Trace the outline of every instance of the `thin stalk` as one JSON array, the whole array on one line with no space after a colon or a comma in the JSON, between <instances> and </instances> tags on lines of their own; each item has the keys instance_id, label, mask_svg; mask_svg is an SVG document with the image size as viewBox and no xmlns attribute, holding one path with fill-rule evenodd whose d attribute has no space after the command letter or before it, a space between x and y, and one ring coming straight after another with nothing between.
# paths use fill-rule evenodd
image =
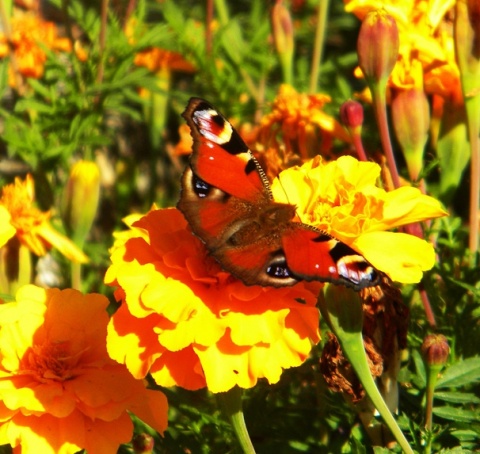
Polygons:
<instances>
[{"instance_id":1,"label":"thin stalk","mask_svg":"<svg viewBox=\"0 0 480 454\"><path fill-rule=\"evenodd\" d=\"M322 315L338 339L343 351L356 373L366 393L401 447L406 454L413 454L413 451L389 409L377 387L370 371L364 346L362 334L363 318L362 303L358 294L350 290L330 285L327 288L325 296L321 293L318 300Z\"/></svg>"},{"instance_id":2,"label":"thin stalk","mask_svg":"<svg viewBox=\"0 0 480 454\"><path fill-rule=\"evenodd\" d=\"M246 454L255 454L255 450L248 433L244 418L242 406L242 396L243 392L242 389L237 386L224 393L218 393L217 396L223 410L230 421L234 430L243 452Z\"/></svg>"},{"instance_id":3,"label":"thin stalk","mask_svg":"<svg viewBox=\"0 0 480 454\"><path fill-rule=\"evenodd\" d=\"M382 147L386 157L388 166L392 177L394 188L399 188L401 184L394 156L388 124L386 104L386 88L385 84L375 83L377 84L371 84L370 88L372 92L374 109L377 125L379 129L380 136Z\"/></svg>"},{"instance_id":4,"label":"thin stalk","mask_svg":"<svg viewBox=\"0 0 480 454\"><path fill-rule=\"evenodd\" d=\"M323 57L323 52L326 33L326 27L330 2L330 0L318 0L316 31L315 34L314 47L312 57L312 62L310 78L309 89L309 93L316 93L318 90L318 83L320 75L320 67Z\"/></svg>"},{"instance_id":5,"label":"thin stalk","mask_svg":"<svg viewBox=\"0 0 480 454\"><path fill-rule=\"evenodd\" d=\"M213 0L207 0L206 13L205 36L206 45L205 46L207 58L210 58L212 51L213 43L212 45L213 40L212 35L212 29L214 9L214 4Z\"/></svg>"},{"instance_id":6,"label":"thin stalk","mask_svg":"<svg viewBox=\"0 0 480 454\"><path fill-rule=\"evenodd\" d=\"M480 121L479 117L480 111L480 95L476 96L466 100L466 107L468 126L468 130L471 152L470 191L470 204L469 211L470 215L469 222L469 249L471 253L471 266L476 266L476 257L479 246L479 223L480 215L479 211L480 197L480 144L479 140L480 130Z\"/></svg>"},{"instance_id":7,"label":"thin stalk","mask_svg":"<svg viewBox=\"0 0 480 454\"><path fill-rule=\"evenodd\" d=\"M99 55L98 70L96 79L96 83L99 84L103 81L104 73L105 51L106 40L107 30L108 8L109 0L102 0L101 5L101 16L100 14L101 24L99 36Z\"/></svg>"}]
</instances>

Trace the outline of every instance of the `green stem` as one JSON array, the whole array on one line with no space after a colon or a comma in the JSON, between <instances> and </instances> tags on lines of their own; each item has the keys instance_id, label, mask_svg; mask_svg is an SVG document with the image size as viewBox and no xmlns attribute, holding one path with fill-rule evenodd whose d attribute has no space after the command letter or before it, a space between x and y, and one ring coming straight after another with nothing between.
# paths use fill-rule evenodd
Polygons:
<instances>
[{"instance_id":1,"label":"green stem","mask_svg":"<svg viewBox=\"0 0 480 454\"><path fill-rule=\"evenodd\" d=\"M326 27L330 2L329 0L319 0L318 3L317 16L317 20L313 53L309 87L309 93L316 93L318 89L318 82L320 75L320 66L322 61L324 44L326 33Z\"/></svg>"},{"instance_id":2,"label":"green stem","mask_svg":"<svg viewBox=\"0 0 480 454\"><path fill-rule=\"evenodd\" d=\"M255 454L255 450L252 443L247 430L244 418L242 406L242 396L243 392L242 389L237 386L224 393L218 393L217 396L224 412L229 419L232 425L243 452L246 454Z\"/></svg>"},{"instance_id":3,"label":"green stem","mask_svg":"<svg viewBox=\"0 0 480 454\"><path fill-rule=\"evenodd\" d=\"M76 289L80 291L81 291L81 264L76 262L72 262L71 265L71 282L72 288Z\"/></svg>"},{"instance_id":4,"label":"green stem","mask_svg":"<svg viewBox=\"0 0 480 454\"><path fill-rule=\"evenodd\" d=\"M362 334L363 318L362 304L359 295L351 290L329 285L324 296L321 292L319 299L320 311L330 327L337 337L344 353L350 362L358 377L366 393L403 450L406 454L413 454L413 451L381 395L371 374L364 347Z\"/></svg>"},{"instance_id":5,"label":"green stem","mask_svg":"<svg viewBox=\"0 0 480 454\"><path fill-rule=\"evenodd\" d=\"M228 24L229 20L229 15L227 6L225 1L223 0L215 0L215 5L219 20L221 26L225 26Z\"/></svg>"},{"instance_id":6,"label":"green stem","mask_svg":"<svg viewBox=\"0 0 480 454\"><path fill-rule=\"evenodd\" d=\"M479 140L480 130L480 94L469 98L466 97L465 102L468 125L468 130L471 153L470 194L470 207L469 211L470 215L469 224L469 249L471 253L471 267L476 266L476 255L478 251L479 243L479 221L480 185L480 144Z\"/></svg>"}]
</instances>

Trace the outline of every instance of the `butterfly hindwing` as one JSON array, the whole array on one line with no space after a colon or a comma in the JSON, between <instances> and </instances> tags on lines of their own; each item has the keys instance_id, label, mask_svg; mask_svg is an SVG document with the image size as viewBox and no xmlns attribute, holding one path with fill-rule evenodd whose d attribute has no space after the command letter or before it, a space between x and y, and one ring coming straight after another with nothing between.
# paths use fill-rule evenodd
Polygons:
<instances>
[{"instance_id":1,"label":"butterfly hindwing","mask_svg":"<svg viewBox=\"0 0 480 454\"><path fill-rule=\"evenodd\" d=\"M301 280L339 283L358 289L374 285L378 279L378 272L360 255L346 245L327 234L307 225L294 221L296 206L274 202L268 181L262 168L238 133L224 117L209 103L199 98L192 98L183 115L190 127L194 143L188 166L183 175L181 195L178 205L196 235L204 242L211 255L228 271L248 285L279 286L293 285Z\"/></svg>"}]
</instances>

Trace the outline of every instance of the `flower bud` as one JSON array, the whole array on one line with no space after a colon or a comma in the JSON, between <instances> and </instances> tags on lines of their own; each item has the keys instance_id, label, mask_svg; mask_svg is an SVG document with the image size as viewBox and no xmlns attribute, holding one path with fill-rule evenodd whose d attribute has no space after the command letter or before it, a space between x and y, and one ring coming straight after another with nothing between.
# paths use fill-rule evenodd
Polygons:
<instances>
[{"instance_id":1,"label":"flower bud","mask_svg":"<svg viewBox=\"0 0 480 454\"><path fill-rule=\"evenodd\" d=\"M99 202L100 192L100 175L98 167L94 162L84 161L79 161L73 167L70 174L64 194L62 209L62 216L65 226L69 232L73 240L78 246L82 246L94 220Z\"/></svg>"},{"instance_id":2,"label":"flower bud","mask_svg":"<svg viewBox=\"0 0 480 454\"><path fill-rule=\"evenodd\" d=\"M357 128L362 126L364 118L364 113L362 105L356 101L352 100L344 102L340 108L340 117L342 122L348 129L353 128Z\"/></svg>"},{"instance_id":3,"label":"flower bud","mask_svg":"<svg viewBox=\"0 0 480 454\"><path fill-rule=\"evenodd\" d=\"M408 90L400 90L394 97L391 106L393 124L396 135L405 157L409 173L412 180L418 180L419 175L423 165L423 160L424 148L428 138L428 133L430 125L430 114L428 101L423 90L416 88Z\"/></svg>"},{"instance_id":4,"label":"flower bud","mask_svg":"<svg viewBox=\"0 0 480 454\"><path fill-rule=\"evenodd\" d=\"M425 361L428 366L443 366L446 364L450 351L450 349L446 337L440 334L431 334L426 336L423 343L421 347L421 351Z\"/></svg>"},{"instance_id":5,"label":"flower bud","mask_svg":"<svg viewBox=\"0 0 480 454\"><path fill-rule=\"evenodd\" d=\"M362 23L359 34L357 44L357 49L359 64L362 71L367 79L377 83L382 81L386 82L395 65L399 51L399 32L395 20L383 10L376 10L368 13Z\"/></svg>"},{"instance_id":6,"label":"flower bud","mask_svg":"<svg viewBox=\"0 0 480 454\"><path fill-rule=\"evenodd\" d=\"M292 64L294 49L294 43L293 26L291 16L288 10L283 4L282 0L277 0L272 10L271 17L274 42L282 67L284 74L284 82L290 83Z\"/></svg>"},{"instance_id":7,"label":"flower bud","mask_svg":"<svg viewBox=\"0 0 480 454\"><path fill-rule=\"evenodd\" d=\"M154 441L153 437L146 433L142 433L135 436L132 442L132 446L135 454L148 454L153 453L154 445Z\"/></svg>"}]
</instances>

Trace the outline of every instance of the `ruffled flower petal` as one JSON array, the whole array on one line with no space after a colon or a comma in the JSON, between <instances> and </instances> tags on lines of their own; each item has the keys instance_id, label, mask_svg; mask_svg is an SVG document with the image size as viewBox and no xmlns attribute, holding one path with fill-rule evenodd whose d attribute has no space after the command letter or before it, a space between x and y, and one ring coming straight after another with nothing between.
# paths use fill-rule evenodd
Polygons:
<instances>
[{"instance_id":1,"label":"ruffled flower petal","mask_svg":"<svg viewBox=\"0 0 480 454\"><path fill-rule=\"evenodd\" d=\"M158 405L154 416L147 401L152 398L152 391L147 391L142 380L135 380L124 366L118 364L107 355L105 340L107 332L108 315L106 311L108 301L104 296L96 294L84 295L75 290L42 289L31 285L20 288L17 293L15 302L0 304L0 444L11 444L13 448L20 447L24 453L59 453L72 454L85 448L89 453L116 453L120 444L131 440L133 428L128 412L137 409L148 418L148 423L162 434L166 427L167 409L165 396L157 392L160 397L154 397L152 402Z\"/></svg>"},{"instance_id":2,"label":"ruffled flower petal","mask_svg":"<svg viewBox=\"0 0 480 454\"><path fill-rule=\"evenodd\" d=\"M272 184L272 191L277 202L296 204L299 221L316 227L345 243L362 255L377 269L386 273L392 280L407 283L418 282L421 278L422 272L431 268L433 264L433 247L423 240L404 234L383 232L389 229L443 216L448 214L437 200L421 193L417 188L404 187L388 192L376 186L380 173L380 166L371 162L361 162L350 156L343 156L335 161L325 162L315 158L302 166L284 170Z\"/></svg>"},{"instance_id":3,"label":"ruffled flower petal","mask_svg":"<svg viewBox=\"0 0 480 454\"><path fill-rule=\"evenodd\" d=\"M208 255L202 243L190 232L181 213L175 209L153 210L133 224L129 235L124 234L118 237L111 254L112 262L104 281L121 289L115 293L124 303L112 318L109 326L107 341L109 354L116 360L126 364L131 373L139 379L149 372L157 383L163 386L179 385L188 389L196 389L207 386L212 392L223 392L235 386L251 387L263 376L272 382L278 381L282 370L300 364L307 356L312 344L319 340L318 325L318 312L315 306L319 284L300 284L290 288L274 289L255 286L247 287L227 273Z\"/></svg>"}]
</instances>

